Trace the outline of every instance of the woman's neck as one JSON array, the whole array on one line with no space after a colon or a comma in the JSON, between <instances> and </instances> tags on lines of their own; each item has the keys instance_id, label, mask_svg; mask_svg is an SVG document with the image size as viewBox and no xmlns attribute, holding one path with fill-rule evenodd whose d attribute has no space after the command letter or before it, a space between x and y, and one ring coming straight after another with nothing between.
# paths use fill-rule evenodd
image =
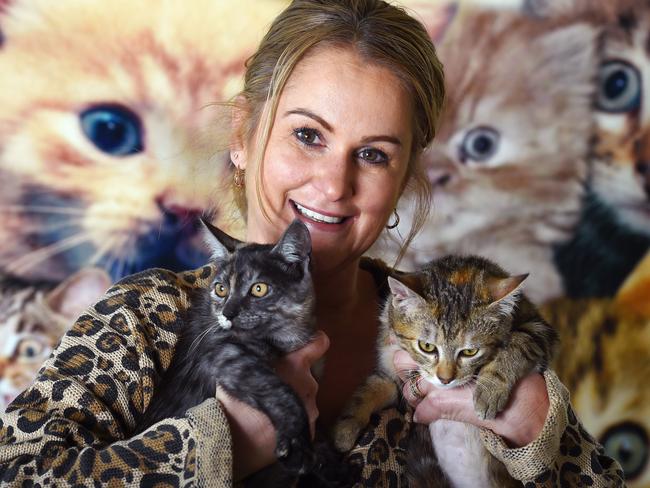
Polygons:
<instances>
[{"instance_id":1,"label":"woman's neck","mask_svg":"<svg viewBox=\"0 0 650 488\"><path fill-rule=\"evenodd\" d=\"M342 267L334 270L319 271L317 268L313 272L313 277L316 299L316 316L324 318L333 315L346 314L353 310L358 305L360 293L359 286L360 275L359 264L359 258Z\"/></svg>"}]
</instances>

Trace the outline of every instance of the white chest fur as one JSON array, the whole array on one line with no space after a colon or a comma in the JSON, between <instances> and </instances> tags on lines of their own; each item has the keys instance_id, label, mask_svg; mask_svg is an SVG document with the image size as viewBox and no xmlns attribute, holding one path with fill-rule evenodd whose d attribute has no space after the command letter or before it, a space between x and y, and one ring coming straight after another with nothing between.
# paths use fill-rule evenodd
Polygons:
<instances>
[{"instance_id":1,"label":"white chest fur","mask_svg":"<svg viewBox=\"0 0 650 488\"><path fill-rule=\"evenodd\" d=\"M489 488L491 485L489 480L487 462L487 452L481 441L478 428L464 423L445 420L441 420L431 423L429 427L434 448L439 463L454 488Z\"/></svg>"}]
</instances>

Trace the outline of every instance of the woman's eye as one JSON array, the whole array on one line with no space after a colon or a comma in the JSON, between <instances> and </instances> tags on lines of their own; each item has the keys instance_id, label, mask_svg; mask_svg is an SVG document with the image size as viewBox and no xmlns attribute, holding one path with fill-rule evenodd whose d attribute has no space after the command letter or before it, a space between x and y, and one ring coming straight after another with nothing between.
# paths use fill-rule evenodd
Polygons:
<instances>
[{"instance_id":1,"label":"woman's eye","mask_svg":"<svg viewBox=\"0 0 650 488\"><path fill-rule=\"evenodd\" d=\"M479 349L477 348L469 348L461 351L461 355L467 357L472 357L476 355L478 353Z\"/></svg>"},{"instance_id":2,"label":"woman's eye","mask_svg":"<svg viewBox=\"0 0 650 488\"><path fill-rule=\"evenodd\" d=\"M308 146L312 146L320 144L320 136L317 130L313 129L305 128L301 128L294 130L294 134L297 139L302 143Z\"/></svg>"},{"instance_id":3,"label":"woman's eye","mask_svg":"<svg viewBox=\"0 0 650 488\"><path fill-rule=\"evenodd\" d=\"M364 148L358 153L358 157L367 162L373 164L382 164L388 162L388 156L382 151L376 149L370 148Z\"/></svg>"},{"instance_id":4,"label":"woman's eye","mask_svg":"<svg viewBox=\"0 0 650 488\"><path fill-rule=\"evenodd\" d=\"M88 139L101 151L112 156L123 157L142 152L144 148L141 122L139 117L127 108L114 105L98 105L82 112L80 116L81 128Z\"/></svg>"},{"instance_id":5,"label":"woman's eye","mask_svg":"<svg viewBox=\"0 0 650 488\"><path fill-rule=\"evenodd\" d=\"M468 132L464 138L460 148L461 156L460 158L462 162L470 161L481 162L485 162L495 155L499 147L500 141L500 134L495 130L489 127L478 127Z\"/></svg>"},{"instance_id":6,"label":"woman's eye","mask_svg":"<svg viewBox=\"0 0 650 488\"><path fill-rule=\"evenodd\" d=\"M642 87L641 76L636 68L626 62L616 60L605 62L600 66L598 74L598 91L596 99L596 107L600 110L612 113L630 112L639 108L641 101Z\"/></svg>"},{"instance_id":7,"label":"woman's eye","mask_svg":"<svg viewBox=\"0 0 650 488\"><path fill-rule=\"evenodd\" d=\"M435 345L427 342L425 341L420 340L419 342L418 340L418 346L421 351L428 354L432 354L436 352L437 350Z\"/></svg>"},{"instance_id":8,"label":"woman's eye","mask_svg":"<svg viewBox=\"0 0 650 488\"><path fill-rule=\"evenodd\" d=\"M220 283L216 283L214 289L217 296L222 298L226 297L228 293L228 289L224 284Z\"/></svg>"},{"instance_id":9,"label":"woman's eye","mask_svg":"<svg viewBox=\"0 0 650 488\"><path fill-rule=\"evenodd\" d=\"M251 293L252 295L257 297L261 297L265 296L268 292L268 285L264 283L255 283L251 288Z\"/></svg>"}]
</instances>

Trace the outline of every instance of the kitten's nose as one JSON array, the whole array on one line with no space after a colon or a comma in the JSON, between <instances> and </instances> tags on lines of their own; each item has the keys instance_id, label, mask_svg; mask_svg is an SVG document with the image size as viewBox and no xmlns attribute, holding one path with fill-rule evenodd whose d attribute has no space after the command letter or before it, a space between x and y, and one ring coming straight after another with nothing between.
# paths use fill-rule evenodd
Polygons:
<instances>
[{"instance_id":1,"label":"kitten's nose","mask_svg":"<svg viewBox=\"0 0 650 488\"><path fill-rule=\"evenodd\" d=\"M454 377L446 377L438 375L438 379L439 379L441 383L446 385L452 382L453 378Z\"/></svg>"},{"instance_id":2,"label":"kitten's nose","mask_svg":"<svg viewBox=\"0 0 650 488\"><path fill-rule=\"evenodd\" d=\"M229 320L231 320L236 316L238 311L238 307L237 304L233 304L232 302L227 302L222 311L223 316Z\"/></svg>"}]
</instances>

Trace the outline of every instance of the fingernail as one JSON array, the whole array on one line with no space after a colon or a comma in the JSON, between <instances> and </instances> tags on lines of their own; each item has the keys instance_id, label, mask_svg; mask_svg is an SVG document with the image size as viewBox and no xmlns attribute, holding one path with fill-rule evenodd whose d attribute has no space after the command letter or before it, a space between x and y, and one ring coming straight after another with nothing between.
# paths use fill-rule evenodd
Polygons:
<instances>
[{"instance_id":1,"label":"fingernail","mask_svg":"<svg viewBox=\"0 0 650 488\"><path fill-rule=\"evenodd\" d=\"M415 413L414 411L413 417L413 421L417 423L419 422L419 416L416 411Z\"/></svg>"}]
</instances>

